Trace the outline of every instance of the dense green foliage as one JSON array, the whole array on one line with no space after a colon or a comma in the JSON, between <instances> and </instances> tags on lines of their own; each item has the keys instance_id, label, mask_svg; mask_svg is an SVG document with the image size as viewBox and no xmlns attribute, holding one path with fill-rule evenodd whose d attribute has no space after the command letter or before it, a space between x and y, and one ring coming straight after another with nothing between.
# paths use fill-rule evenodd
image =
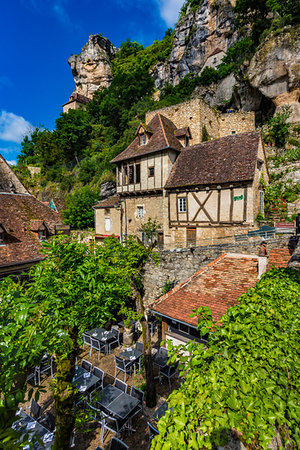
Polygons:
<instances>
[{"instance_id":1,"label":"dense green foliage","mask_svg":"<svg viewBox=\"0 0 300 450\"><path fill-rule=\"evenodd\" d=\"M94 211L92 208L96 203L99 198L99 193L88 186L85 186L76 190L71 194L66 197L66 208L63 212L63 218L65 223L70 225L72 228L80 230L86 229L90 227L93 228L94 224Z\"/></svg>"},{"instance_id":2,"label":"dense green foliage","mask_svg":"<svg viewBox=\"0 0 300 450\"><path fill-rule=\"evenodd\" d=\"M291 115L290 107L284 106L281 111L277 113L267 122L266 126L266 130L264 134L264 142L272 142L276 147L280 148L284 147L287 141L290 131L291 124L286 121Z\"/></svg>"},{"instance_id":3,"label":"dense green foliage","mask_svg":"<svg viewBox=\"0 0 300 450\"><path fill-rule=\"evenodd\" d=\"M136 266L142 267L151 254L144 246L132 239L123 246L114 238L107 238L103 245L79 243L76 238L61 236L44 243L45 260L34 267L29 274L29 280L19 283L8 278L0 282L0 398L0 448L8 449L11 441L16 440L16 432L10 429L11 423L16 419L15 414L17 407L25 398L26 378L32 366L39 365L44 352L55 353L57 369L53 390L56 413L56 428L54 449L69 448L69 440L74 424L74 398L78 392L72 384L76 358L79 354L79 347L82 341L81 333L96 326L104 326L110 320L115 320L122 305L130 304L132 296L132 276L136 284L142 286L141 272L136 273Z\"/></svg>"},{"instance_id":4,"label":"dense green foliage","mask_svg":"<svg viewBox=\"0 0 300 450\"><path fill-rule=\"evenodd\" d=\"M235 433L248 448L267 448L277 429L281 436L283 448L299 448L300 442L299 418L300 414L299 401L300 375L299 348L299 286L300 278L299 273L291 269L274 269L263 276L256 286L240 297L239 305L229 309L223 318L221 327L215 327L211 318L205 319L204 310L198 328L215 328L210 336L207 348L194 342L171 349L172 361L180 357L182 373L188 371L185 382L178 391L174 391L169 398L170 409L158 423L159 435L152 444L153 449L194 449L211 448L215 445L223 446L231 430ZM182 355L183 351L192 352L192 359Z\"/></svg>"}]
</instances>

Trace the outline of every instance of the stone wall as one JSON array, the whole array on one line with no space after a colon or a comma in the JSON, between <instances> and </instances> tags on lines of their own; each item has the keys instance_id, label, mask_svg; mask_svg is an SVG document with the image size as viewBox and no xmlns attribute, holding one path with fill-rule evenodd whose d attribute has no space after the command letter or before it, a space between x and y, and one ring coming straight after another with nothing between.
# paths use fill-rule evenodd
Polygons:
<instances>
[{"instance_id":1,"label":"stone wall","mask_svg":"<svg viewBox=\"0 0 300 450\"><path fill-rule=\"evenodd\" d=\"M12 193L21 194L29 194L28 190L26 189L17 176L8 164L4 158L0 154L0 192Z\"/></svg>"},{"instance_id":2,"label":"stone wall","mask_svg":"<svg viewBox=\"0 0 300 450\"><path fill-rule=\"evenodd\" d=\"M146 123L147 125L157 112L159 112L173 122L177 128L189 127L191 132L192 138L189 145L194 145L202 142L202 129L204 124L209 134L213 139L239 133L251 131L255 130L255 112L241 112L221 114L218 113L201 99L197 98L185 102L160 109L161 110L151 111L146 114Z\"/></svg>"},{"instance_id":3,"label":"stone wall","mask_svg":"<svg viewBox=\"0 0 300 450\"><path fill-rule=\"evenodd\" d=\"M191 249L164 250L160 252L160 262L157 266L151 261L146 264L145 269L144 281L145 295L145 304L148 306L157 298L162 294L162 290L165 284L171 282L175 285L183 281L224 253L229 253L252 254L257 255L261 238L252 238L245 242L236 242L207 246L198 247ZM287 248L291 236L278 236L267 241L267 247L268 251L273 248Z\"/></svg>"},{"instance_id":4,"label":"stone wall","mask_svg":"<svg viewBox=\"0 0 300 450\"><path fill-rule=\"evenodd\" d=\"M242 112L221 114L219 120L219 137L227 136L232 134L236 134L255 130L255 113L251 111L252 112Z\"/></svg>"}]
</instances>

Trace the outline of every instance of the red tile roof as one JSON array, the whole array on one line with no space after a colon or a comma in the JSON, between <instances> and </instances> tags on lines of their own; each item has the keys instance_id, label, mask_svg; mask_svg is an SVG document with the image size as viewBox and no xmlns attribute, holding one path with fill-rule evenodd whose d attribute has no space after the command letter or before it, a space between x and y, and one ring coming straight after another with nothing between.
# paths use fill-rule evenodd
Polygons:
<instances>
[{"instance_id":1,"label":"red tile roof","mask_svg":"<svg viewBox=\"0 0 300 450\"><path fill-rule=\"evenodd\" d=\"M256 166L259 141L261 138L260 132L254 131L252 132L242 133L221 138L198 144L193 146L187 147L181 152L174 165L165 186L167 188L213 184L221 184L233 182L248 181L253 180Z\"/></svg>"},{"instance_id":2,"label":"red tile roof","mask_svg":"<svg viewBox=\"0 0 300 450\"><path fill-rule=\"evenodd\" d=\"M180 151L184 148L183 147L179 140L175 137L176 127L171 121L159 113L157 113L145 128L150 129L153 134L149 139L145 145L139 145L139 136L137 136L129 146L121 153L114 158L111 162L117 162L155 152L164 149L169 148Z\"/></svg>"},{"instance_id":3,"label":"red tile roof","mask_svg":"<svg viewBox=\"0 0 300 450\"><path fill-rule=\"evenodd\" d=\"M37 233L31 230L37 230L43 222L46 226L48 231L51 235L55 233L55 225L62 223L60 215L31 195L27 194L20 194L0 193L0 223L3 224L7 232L4 237L5 245L0 245L0 267L3 266L16 263L20 263L43 258L40 252L41 244Z\"/></svg>"},{"instance_id":4,"label":"red tile roof","mask_svg":"<svg viewBox=\"0 0 300 450\"><path fill-rule=\"evenodd\" d=\"M120 201L120 196L118 195L114 195L116 196L113 196L101 201L95 205L94 204L94 208L98 209L99 208L109 208L114 207L114 205Z\"/></svg>"},{"instance_id":5,"label":"red tile roof","mask_svg":"<svg viewBox=\"0 0 300 450\"><path fill-rule=\"evenodd\" d=\"M291 255L288 249L286 248L274 248L270 250L267 269L268 270L272 269L274 267L279 268L281 267L286 268L291 257Z\"/></svg>"},{"instance_id":6,"label":"red tile roof","mask_svg":"<svg viewBox=\"0 0 300 450\"><path fill-rule=\"evenodd\" d=\"M228 308L238 303L238 298L257 282L258 272L258 258L255 256L224 254L213 262L177 286L172 290L155 301L152 306L153 311L173 319L195 326L197 325L197 318L190 318L189 316L194 308L198 308L202 306L208 306L212 313L213 319L218 321L226 312Z\"/></svg>"}]
</instances>

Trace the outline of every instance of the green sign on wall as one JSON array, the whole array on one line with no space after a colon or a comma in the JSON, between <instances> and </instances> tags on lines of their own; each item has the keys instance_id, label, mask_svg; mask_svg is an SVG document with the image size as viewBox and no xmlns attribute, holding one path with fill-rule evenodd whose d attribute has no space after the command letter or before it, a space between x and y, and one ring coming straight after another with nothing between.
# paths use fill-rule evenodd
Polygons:
<instances>
[{"instance_id":1,"label":"green sign on wall","mask_svg":"<svg viewBox=\"0 0 300 450\"><path fill-rule=\"evenodd\" d=\"M242 200L243 199L243 195L239 195L241 196L236 196L234 197L234 201Z\"/></svg>"}]
</instances>

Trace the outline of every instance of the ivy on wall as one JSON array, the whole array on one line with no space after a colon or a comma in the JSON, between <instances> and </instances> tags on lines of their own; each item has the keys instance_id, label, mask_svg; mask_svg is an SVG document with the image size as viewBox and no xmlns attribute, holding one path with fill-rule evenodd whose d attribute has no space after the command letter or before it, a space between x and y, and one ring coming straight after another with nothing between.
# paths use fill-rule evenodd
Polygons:
<instances>
[{"instance_id":1,"label":"ivy on wall","mask_svg":"<svg viewBox=\"0 0 300 450\"><path fill-rule=\"evenodd\" d=\"M300 297L299 283L300 277L299 273L291 269L273 269L262 277L256 286L241 296L239 305L229 309L223 319L223 325L216 327L210 316L206 321L203 312L199 324L199 329L215 327L207 347L193 342L173 348L169 344L171 360L180 359L181 374L187 372L185 383L169 397L169 409L166 414L158 423L159 436L152 442L152 449L209 449L216 445L224 445L232 429L247 448L267 449L276 430L280 433L283 448L299 448L300 444L299 418L300 414L299 400L300 378L299 345L299 310L298 305ZM184 351L191 351L192 357L183 356Z\"/></svg>"}]
</instances>

